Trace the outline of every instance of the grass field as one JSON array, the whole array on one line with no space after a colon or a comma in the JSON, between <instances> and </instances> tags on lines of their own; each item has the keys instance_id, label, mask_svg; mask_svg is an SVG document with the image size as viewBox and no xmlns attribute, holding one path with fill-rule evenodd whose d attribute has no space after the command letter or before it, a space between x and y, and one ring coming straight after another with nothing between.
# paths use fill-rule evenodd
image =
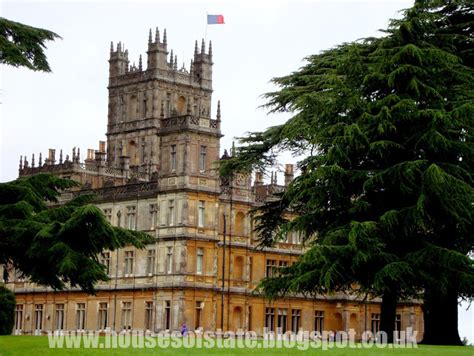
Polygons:
<instances>
[{"instance_id":1,"label":"grass field","mask_svg":"<svg viewBox=\"0 0 474 356\"><path fill-rule=\"evenodd\" d=\"M387 348L383 349L375 347L368 348L336 348L325 351L321 349L314 349L302 350L283 348L273 348L269 349L257 348L250 349L248 348L241 349L237 348L232 349L206 348L172 348L170 347L165 349L157 347L153 348L118 348L106 349L102 348L86 349L49 348L48 339L46 336L0 336L0 355L4 356L17 355L31 355L35 356L64 355L128 355L132 354L159 355L184 355L188 356L195 355L271 355L346 355L427 355L474 355L474 347L458 347L438 346L420 345L416 348L406 349L391 349ZM103 342L104 338L99 339Z\"/></svg>"}]
</instances>

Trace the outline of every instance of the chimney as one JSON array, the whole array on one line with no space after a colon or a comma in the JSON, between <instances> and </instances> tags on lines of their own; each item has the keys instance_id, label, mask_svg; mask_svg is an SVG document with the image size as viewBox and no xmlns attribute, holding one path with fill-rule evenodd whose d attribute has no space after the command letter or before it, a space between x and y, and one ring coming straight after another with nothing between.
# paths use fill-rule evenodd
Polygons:
<instances>
[{"instance_id":1,"label":"chimney","mask_svg":"<svg viewBox=\"0 0 474 356\"><path fill-rule=\"evenodd\" d=\"M294 179L294 165L292 164L285 164L285 172L284 176L285 180L285 186L288 186L293 179Z\"/></svg>"},{"instance_id":2,"label":"chimney","mask_svg":"<svg viewBox=\"0 0 474 356\"><path fill-rule=\"evenodd\" d=\"M48 149L48 159L45 160L45 163L48 165L54 165L55 163L55 149Z\"/></svg>"},{"instance_id":3,"label":"chimney","mask_svg":"<svg viewBox=\"0 0 474 356\"><path fill-rule=\"evenodd\" d=\"M261 171L257 171L255 175L255 180L254 184L255 186L259 186L263 184L263 172Z\"/></svg>"},{"instance_id":4,"label":"chimney","mask_svg":"<svg viewBox=\"0 0 474 356\"><path fill-rule=\"evenodd\" d=\"M105 147L105 143L106 145L105 141L99 141L99 152L105 153L106 152Z\"/></svg>"}]
</instances>

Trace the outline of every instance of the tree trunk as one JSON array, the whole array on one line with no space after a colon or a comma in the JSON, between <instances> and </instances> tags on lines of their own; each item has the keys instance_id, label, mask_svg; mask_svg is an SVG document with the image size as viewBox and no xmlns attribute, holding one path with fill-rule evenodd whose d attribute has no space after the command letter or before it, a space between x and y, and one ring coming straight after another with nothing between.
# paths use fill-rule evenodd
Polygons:
<instances>
[{"instance_id":1,"label":"tree trunk","mask_svg":"<svg viewBox=\"0 0 474 356\"><path fill-rule=\"evenodd\" d=\"M426 289L425 293L423 309L424 317L424 329L423 344L438 345L463 345L458 332L458 294L456 289L451 288L444 294L434 288L432 289Z\"/></svg>"},{"instance_id":2,"label":"tree trunk","mask_svg":"<svg viewBox=\"0 0 474 356\"><path fill-rule=\"evenodd\" d=\"M380 330L387 333L387 343L393 343L393 336L395 328L396 307L398 298L396 293L392 292L387 292L382 296L381 311Z\"/></svg>"}]
</instances>

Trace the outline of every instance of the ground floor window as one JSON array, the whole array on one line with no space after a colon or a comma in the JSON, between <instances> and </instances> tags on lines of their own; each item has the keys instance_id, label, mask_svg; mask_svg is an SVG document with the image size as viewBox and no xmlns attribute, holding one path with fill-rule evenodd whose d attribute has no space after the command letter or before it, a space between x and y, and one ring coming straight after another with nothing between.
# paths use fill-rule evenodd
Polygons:
<instances>
[{"instance_id":1,"label":"ground floor window","mask_svg":"<svg viewBox=\"0 0 474 356\"><path fill-rule=\"evenodd\" d=\"M324 311L318 310L315 311L315 316L314 331L318 331L318 332L322 333L324 329Z\"/></svg>"},{"instance_id":2,"label":"ground floor window","mask_svg":"<svg viewBox=\"0 0 474 356\"><path fill-rule=\"evenodd\" d=\"M63 330L64 328L64 304L56 304L55 317L55 329L58 330Z\"/></svg>"},{"instance_id":3,"label":"ground floor window","mask_svg":"<svg viewBox=\"0 0 474 356\"><path fill-rule=\"evenodd\" d=\"M21 330L23 327L23 306L22 304L18 304L16 305L15 314L15 330Z\"/></svg>"},{"instance_id":4,"label":"ground floor window","mask_svg":"<svg viewBox=\"0 0 474 356\"><path fill-rule=\"evenodd\" d=\"M35 304L35 316L34 320L35 330L39 331L42 330L43 316L43 304Z\"/></svg>"},{"instance_id":5,"label":"ground floor window","mask_svg":"<svg viewBox=\"0 0 474 356\"><path fill-rule=\"evenodd\" d=\"M371 316L371 330L374 335L380 331L380 314L372 313Z\"/></svg>"},{"instance_id":6,"label":"ground floor window","mask_svg":"<svg viewBox=\"0 0 474 356\"><path fill-rule=\"evenodd\" d=\"M266 308L265 315L265 327L267 330L268 331L274 331L274 325L275 313L275 309L273 308Z\"/></svg>"}]
</instances>

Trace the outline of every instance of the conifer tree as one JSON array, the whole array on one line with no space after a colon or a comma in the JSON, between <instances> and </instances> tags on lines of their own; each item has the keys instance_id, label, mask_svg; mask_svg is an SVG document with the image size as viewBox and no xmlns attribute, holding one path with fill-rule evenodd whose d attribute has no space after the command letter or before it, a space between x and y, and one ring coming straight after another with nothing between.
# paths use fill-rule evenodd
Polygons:
<instances>
[{"instance_id":1,"label":"conifer tree","mask_svg":"<svg viewBox=\"0 0 474 356\"><path fill-rule=\"evenodd\" d=\"M45 42L54 40L60 38L58 34L45 29L37 28L13 21L0 17L0 63L16 67L25 67L34 71L39 71L50 72L51 70L46 56L44 52L46 48Z\"/></svg>"},{"instance_id":2,"label":"conifer tree","mask_svg":"<svg viewBox=\"0 0 474 356\"><path fill-rule=\"evenodd\" d=\"M269 297L294 292L324 293L340 291L381 297L381 329L387 332L390 341L393 334L397 301L410 297L424 298L425 319L439 322L428 326L427 340L434 343L460 344L457 328L457 296L473 297L474 266L467 254L473 249L473 128L474 99L472 87L473 71L467 63L470 50L462 36L472 29L462 12L467 8L462 1L457 7L441 6L436 2L417 1L400 20L392 21L384 37L346 44L308 58L308 65L286 77L274 79L280 90L266 95L271 112L290 111L295 115L284 124L243 138L235 156L222 163L221 174L225 176L233 171L259 169L274 163L279 150L288 150L306 157L299 162L301 173L278 199L263 206L256 218L263 245L268 245L292 230L302 232L310 248L296 264L281 271L280 277L263 281L261 288ZM428 328L444 327L431 338ZM293 211L297 217L290 221L283 216ZM452 18L465 19L454 26ZM449 307L438 310L443 303L448 303ZM448 321L440 325L440 316Z\"/></svg>"},{"instance_id":3,"label":"conifer tree","mask_svg":"<svg viewBox=\"0 0 474 356\"><path fill-rule=\"evenodd\" d=\"M62 191L75 187L79 184L71 180L47 174L38 174L30 177L20 178L14 181L0 184L0 263L8 269L14 268L33 282L60 290L67 286L78 287L88 293L95 294L95 283L109 279L104 265L99 262L100 254L105 250L112 250L129 245L141 248L152 241L151 237L145 233L114 227L108 222L100 209L91 204L93 196L81 195L64 204L59 204L58 199Z\"/></svg>"}]
</instances>

